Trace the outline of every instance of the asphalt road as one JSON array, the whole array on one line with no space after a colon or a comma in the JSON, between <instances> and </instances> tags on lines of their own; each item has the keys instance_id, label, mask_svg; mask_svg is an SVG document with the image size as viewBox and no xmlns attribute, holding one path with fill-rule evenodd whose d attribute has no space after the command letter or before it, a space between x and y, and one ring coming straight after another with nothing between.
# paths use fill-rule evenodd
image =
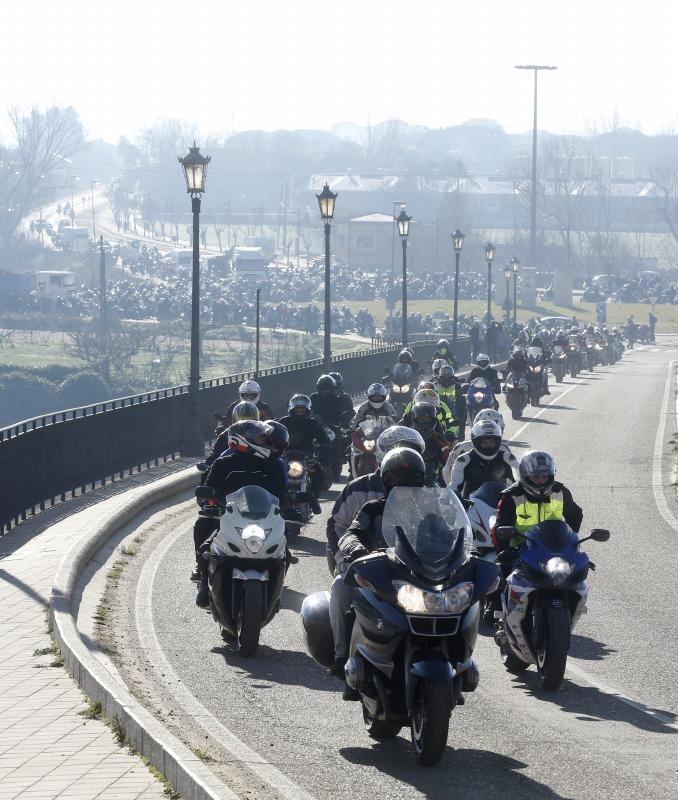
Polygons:
<instances>
[{"instance_id":1,"label":"asphalt road","mask_svg":"<svg viewBox=\"0 0 678 800\"><path fill-rule=\"evenodd\" d=\"M589 610L573 636L568 675L559 693L541 692L534 667L518 677L505 672L491 637L480 636L476 653L481 671L480 688L452 713L448 750L438 768L422 768L415 763L406 729L389 743L374 743L364 732L359 704L342 702L339 685L306 655L298 612L305 594L328 587L330 580L324 556L324 524L336 491L323 504L323 517L307 527L295 544L301 562L289 571L281 612L262 634L262 645L255 659L243 659L222 642L212 616L192 605L196 587L189 582L192 516L182 513L168 530L143 571L136 601L152 606L152 625L144 625L166 660L161 664L148 651L148 662L170 698L175 692L177 708L195 698L194 726L203 738L210 729L218 741L217 721L300 788L282 787L288 797L302 796L301 789L316 798L493 798L629 798L638 796L661 800L678 798L678 601L676 597L677 533L660 514L655 496L666 496L669 510L678 513L669 495L675 427L675 382L666 390L670 362L678 357L678 338L663 337L658 345L627 353L622 362L553 387L549 405L528 422L507 420L507 434L518 456L532 446L550 450L557 459L559 479L569 486L584 510L584 527L610 527L611 541L588 547L598 568L590 581ZM666 434L655 460L655 440L668 411Z\"/></svg>"}]
</instances>

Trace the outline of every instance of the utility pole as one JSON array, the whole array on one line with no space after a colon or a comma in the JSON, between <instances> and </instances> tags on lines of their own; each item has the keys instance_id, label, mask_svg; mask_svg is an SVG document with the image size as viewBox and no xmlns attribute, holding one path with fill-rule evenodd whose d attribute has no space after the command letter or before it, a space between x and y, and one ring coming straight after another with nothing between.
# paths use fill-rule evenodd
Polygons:
<instances>
[{"instance_id":1,"label":"utility pole","mask_svg":"<svg viewBox=\"0 0 678 800\"><path fill-rule=\"evenodd\" d=\"M257 286L256 291L256 330L255 353L255 378L258 379L260 371L260 300L261 288Z\"/></svg>"},{"instance_id":2,"label":"utility pole","mask_svg":"<svg viewBox=\"0 0 678 800\"><path fill-rule=\"evenodd\" d=\"M99 243L100 256L99 271L99 293L100 311L99 322L100 324L99 339L100 349L104 355L103 362L104 379L108 380L109 376L108 340L107 309L106 267L103 236L100 236Z\"/></svg>"}]
</instances>

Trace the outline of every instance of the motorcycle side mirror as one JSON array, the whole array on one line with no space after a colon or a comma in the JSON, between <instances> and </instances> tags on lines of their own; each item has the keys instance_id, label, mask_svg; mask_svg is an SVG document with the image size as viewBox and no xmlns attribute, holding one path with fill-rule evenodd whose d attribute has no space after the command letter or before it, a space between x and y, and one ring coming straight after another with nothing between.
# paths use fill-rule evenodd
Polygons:
<instances>
[{"instance_id":1,"label":"motorcycle side mirror","mask_svg":"<svg viewBox=\"0 0 678 800\"><path fill-rule=\"evenodd\" d=\"M312 502L314 498L314 493L307 491L301 491L296 494L294 502L296 506L298 504L308 503Z\"/></svg>"},{"instance_id":2,"label":"motorcycle side mirror","mask_svg":"<svg viewBox=\"0 0 678 800\"><path fill-rule=\"evenodd\" d=\"M517 528L514 526L500 526L495 529L495 534L496 538L500 541L510 541L510 539L518 534Z\"/></svg>"},{"instance_id":3,"label":"motorcycle side mirror","mask_svg":"<svg viewBox=\"0 0 678 800\"><path fill-rule=\"evenodd\" d=\"M609 540L610 536L610 531L607 529L597 528L591 530L590 535L584 539L579 541L585 541L589 539L598 542L605 542Z\"/></svg>"},{"instance_id":4,"label":"motorcycle side mirror","mask_svg":"<svg viewBox=\"0 0 678 800\"><path fill-rule=\"evenodd\" d=\"M195 497L198 499L206 499L204 500L215 498L215 492L214 488L207 486L200 486L195 489Z\"/></svg>"}]
</instances>

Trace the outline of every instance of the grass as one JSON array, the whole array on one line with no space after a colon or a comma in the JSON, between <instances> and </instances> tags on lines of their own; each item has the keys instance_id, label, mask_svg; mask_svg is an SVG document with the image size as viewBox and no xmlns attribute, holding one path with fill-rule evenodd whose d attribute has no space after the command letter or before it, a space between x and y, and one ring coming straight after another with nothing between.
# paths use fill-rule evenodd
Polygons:
<instances>
[{"instance_id":1,"label":"grass","mask_svg":"<svg viewBox=\"0 0 678 800\"><path fill-rule=\"evenodd\" d=\"M93 720L102 718L102 706L100 701L93 701L87 697L85 707L82 711L78 712L80 716L82 716L87 719Z\"/></svg>"},{"instance_id":2,"label":"grass","mask_svg":"<svg viewBox=\"0 0 678 800\"><path fill-rule=\"evenodd\" d=\"M49 647L39 648L33 651L33 656L40 657L38 656L53 655L58 652L56 646L51 646Z\"/></svg>"},{"instance_id":3,"label":"grass","mask_svg":"<svg viewBox=\"0 0 678 800\"><path fill-rule=\"evenodd\" d=\"M133 557L137 555L137 550L126 545L122 545L120 548L120 553L124 556Z\"/></svg>"}]
</instances>

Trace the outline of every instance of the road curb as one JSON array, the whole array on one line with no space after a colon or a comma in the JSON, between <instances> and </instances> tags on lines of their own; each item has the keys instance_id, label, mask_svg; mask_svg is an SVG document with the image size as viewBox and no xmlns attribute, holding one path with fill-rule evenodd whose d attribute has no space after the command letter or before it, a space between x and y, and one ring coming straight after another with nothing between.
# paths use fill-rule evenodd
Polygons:
<instances>
[{"instance_id":1,"label":"road curb","mask_svg":"<svg viewBox=\"0 0 678 800\"><path fill-rule=\"evenodd\" d=\"M103 715L111 721L117 718L133 748L150 762L186 800L236 800L236 795L204 765L201 760L133 697L123 682L115 679L94 656L78 631L72 600L77 581L91 559L112 535L135 516L154 504L161 502L197 485L197 474L193 468L157 481L154 485L131 490L134 495L120 507L116 508L72 547L62 560L52 586L49 611L54 636L69 672L88 697L101 704Z\"/></svg>"}]
</instances>

